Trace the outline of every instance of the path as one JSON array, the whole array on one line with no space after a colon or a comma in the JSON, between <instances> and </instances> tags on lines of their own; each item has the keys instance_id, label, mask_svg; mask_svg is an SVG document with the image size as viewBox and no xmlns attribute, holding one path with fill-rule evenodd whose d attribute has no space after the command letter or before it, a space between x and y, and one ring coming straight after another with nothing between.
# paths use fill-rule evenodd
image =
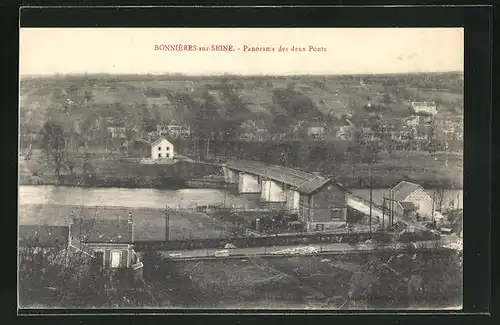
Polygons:
<instances>
[{"instance_id":1,"label":"path","mask_svg":"<svg viewBox=\"0 0 500 325\"><path fill-rule=\"evenodd\" d=\"M313 244L305 246L294 245L284 246L259 247L228 249L227 251L230 257L231 256L280 255L291 255L290 251L298 248L299 247L313 247L315 251L324 253L329 252L367 251L372 251L379 248L400 249L407 247L408 243L394 243L386 244L360 243L356 244L340 243L330 243L328 244ZM183 259L184 258L213 258L216 251L225 250L222 248L216 249L177 250L165 251L159 253L165 257L168 257L175 253L175 258ZM421 241L415 242L418 248L430 247L434 244L446 245L453 240L445 238L443 240L431 241Z\"/></svg>"}]
</instances>

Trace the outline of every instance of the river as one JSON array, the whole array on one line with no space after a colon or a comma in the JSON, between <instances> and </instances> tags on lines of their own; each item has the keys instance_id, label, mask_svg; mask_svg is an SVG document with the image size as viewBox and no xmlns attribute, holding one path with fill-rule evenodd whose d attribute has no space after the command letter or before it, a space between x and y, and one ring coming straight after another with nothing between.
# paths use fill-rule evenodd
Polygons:
<instances>
[{"instance_id":1,"label":"river","mask_svg":"<svg viewBox=\"0 0 500 325\"><path fill-rule=\"evenodd\" d=\"M148 189L102 188L69 187L63 186L50 186L46 185L40 186L21 185L19 188L19 205L36 204L70 205L79 206L117 206L131 208L158 208L162 209L167 206L173 208L185 208L197 205L211 205L226 204L226 206L246 207L251 208L257 207L259 202L259 197L256 195L239 195L219 189L191 189L169 190Z\"/></svg>"},{"instance_id":2,"label":"river","mask_svg":"<svg viewBox=\"0 0 500 325\"><path fill-rule=\"evenodd\" d=\"M253 208L259 206L259 196L254 194L247 194L239 195L235 193L218 189L192 189L170 190L147 189L103 188L70 187L62 186L39 186L21 185L19 189L19 204L44 204L86 206L118 206L132 208L163 208L167 206L173 208L179 207L184 208L199 205L212 205L225 204L229 206ZM444 192L443 206L447 206L452 203L459 208L463 208L463 190L448 190ZM387 189L377 189L372 192L372 197L375 204L382 202L383 193L387 193ZM367 199L369 198L369 189L351 189L354 195Z\"/></svg>"}]
</instances>

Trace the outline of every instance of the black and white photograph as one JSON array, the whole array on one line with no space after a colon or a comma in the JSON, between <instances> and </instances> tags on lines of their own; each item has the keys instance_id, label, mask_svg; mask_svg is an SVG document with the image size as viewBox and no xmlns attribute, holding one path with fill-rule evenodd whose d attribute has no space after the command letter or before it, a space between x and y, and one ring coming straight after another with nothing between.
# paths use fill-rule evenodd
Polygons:
<instances>
[{"instance_id":1,"label":"black and white photograph","mask_svg":"<svg viewBox=\"0 0 500 325\"><path fill-rule=\"evenodd\" d=\"M463 310L463 162L464 124L464 28L21 28L19 41L18 238L18 307L25 309L137 309L324 310Z\"/></svg>"}]
</instances>

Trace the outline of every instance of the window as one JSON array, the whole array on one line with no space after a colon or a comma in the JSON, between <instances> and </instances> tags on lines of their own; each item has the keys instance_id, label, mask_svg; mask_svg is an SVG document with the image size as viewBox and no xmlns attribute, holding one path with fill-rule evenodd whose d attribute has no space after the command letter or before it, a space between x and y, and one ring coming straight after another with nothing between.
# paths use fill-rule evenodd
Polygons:
<instances>
[{"instance_id":1,"label":"window","mask_svg":"<svg viewBox=\"0 0 500 325\"><path fill-rule=\"evenodd\" d=\"M121 256L121 252L119 251L112 251L111 254L111 267L114 268L118 268L120 265Z\"/></svg>"},{"instance_id":2,"label":"window","mask_svg":"<svg viewBox=\"0 0 500 325\"><path fill-rule=\"evenodd\" d=\"M161 153L159 153L158 156L158 158L161 158Z\"/></svg>"},{"instance_id":3,"label":"window","mask_svg":"<svg viewBox=\"0 0 500 325\"><path fill-rule=\"evenodd\" d=\"M316 224L316 231L323 231L324 229L324 224Z\"/></svg>"},{"instance_id":4,"label":"window","mask_svg":"<svg viewBox=\"0 0 500 325\"><path fill-rule=\"evenodd\" d=\"M158 151L161 151L161 147L158 147ZM167 148L167 150L168 150L168 149Z\"/></svg>"},{"instance_id":5,"label":"window","mask_svg":"<svg viewBox=\"0 0 500 325\"><path fill-rule=\"evenodd\" d=\"M168 152L166 155L166 158L169 158L170 156Z\"/></svg>"},{"instance_id":6,"label":"window","mask_svg":"<svg viewBox=\"0 0 500 325\"><path fill-rule=\"evenodd\" d=\"M170 149L170 147L166 147L166 150L169 151Z\"/></svg>"}]
</instances>

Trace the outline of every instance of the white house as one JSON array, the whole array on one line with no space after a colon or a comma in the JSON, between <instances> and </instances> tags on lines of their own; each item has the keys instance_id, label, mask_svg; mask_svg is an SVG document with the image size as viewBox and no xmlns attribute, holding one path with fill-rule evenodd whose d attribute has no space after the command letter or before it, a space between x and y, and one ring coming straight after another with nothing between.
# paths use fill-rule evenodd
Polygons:
<instances>
[{"instance_id":1,"label":"white house","mask_svg":"<svg viewBox=\"0 0 500 325\"><path fill-rule=\"evenodd\" d=\"M324 138L326 132L324 126L320 125L315 125L313 126L309 126L307 129L307 133L309 138L313 138L318 139Z\"/></svg>"},{"instance_id":2,"label":"white house","mask_svg":"<svg viewBox=\"0 0 500 325\"><path fill-rule=\"evenodd\" d=\"M434 201L433 197L420 185L404 181L402 181L394 187L392 196L394 203L393 207L397 213L403 215L409 207L417 213L421 215L422 217L431 218L438 208ZM391 199L386 201L386 207L389 207ZM391 198L390 194L386 197Z\"/></svg>"},{"instance_id":3,"label":"white house","mask_svg":"<svg viewBox=\"0 0 500 325\"><path fill-rule=\"evenodd\" d=\"M112 138L126 138L126 127L114 126L109 126L111 127L107 127L108 134L109 133L110 133Z\"/></svg>"},{"instance_id":4,"label":"white house","mask_svg":"<svg viewBox=\"0 0 500 325\"><path fill-rule=\"evenodd\" d=\"M174 145L166 139L162 137L154 141L151 145L151 159L155 160L160 159L173 159L174 157Z\"/></svg>"},{"instance_id":5,"label":"white house","mask_svg":"<svg viewBox=\"0 0 500 325\"><path fill-rule=\"evenodd\" d=\"M426 115L436 115L438 112L436 104L433 102L411 102L409 106L410 111L414 114L417 115L421 115L419 114Z\"/></svg>"},{"instance_id":6,"label":"white house","mask_svg":"<svg viewBox=\"0 0 500 325\"><path fill-rule=\"evenodd\" d=\"M160 136L167 135L175 138L180 137L184 139L189 138L191 135L191 130L189 126L190 125L169 124L167 125L157 125L157 135Z\"/></svg>"}]
</instances>

